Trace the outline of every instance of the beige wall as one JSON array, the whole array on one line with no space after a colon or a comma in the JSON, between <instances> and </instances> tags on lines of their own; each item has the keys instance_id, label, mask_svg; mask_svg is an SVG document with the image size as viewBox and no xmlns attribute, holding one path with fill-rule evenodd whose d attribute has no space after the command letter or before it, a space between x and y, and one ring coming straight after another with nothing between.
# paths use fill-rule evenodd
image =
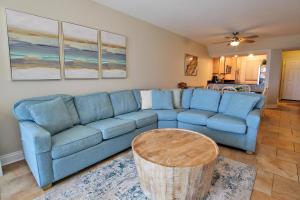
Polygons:
<instances>
[{"instance_id":1,"label":"beige wall","mask_svg":"<svg viewBox=\"0 0 300 200\"><path fill-rule=\"evenodd\" d=\"M268 85L267 104L268 105L272 107L276 106L279 99L280 85L281 72L282 60L282 50L278 49L274 49L269 52L268 58L268 62L269 62L268 66L270 66L269 69Z\"/></svg>"},{"instance_id":2,"label":"beige wall","mask_svg":"<svg viewBox=\"0 0 300 200\"><path fill-rule=\"evenodd\" d=\"M175 87L178 82L184 81L191 85L204 85L207 80L211 78L212 66L212 60L209 58L206 47L200 45L187 39L174 34L170 32L104 7L90 1L82 0L0 0L0 88L1 92L0 101L0 155L11 153L21 149L17 123L11 114L11 110L14 102L21 98L59 93L64 93L76 95L98 91L106 91L135 88L166 88ZM10 78L9 53L8 49L4 8L9 8L30 13L41 16L63 21L71 22L98 29L107 30L128 36L128 79L94 80L72 80L50 81L18 81L12 82ZM185 53L196 55L199 57L199 72L197 77L185 77L183 67Z\"/></svg>"},{"instance_id":3,"label":"beige wall","mask_svg":"<svg viewBox=\"0 0 300 200\"><path fill-rule=\"evenodd\" d=\"M291 51L283 51L282 54L283 60L290 59L299 59L300 57L300 50L295 50Z\"/></svg>"}]
</instances>

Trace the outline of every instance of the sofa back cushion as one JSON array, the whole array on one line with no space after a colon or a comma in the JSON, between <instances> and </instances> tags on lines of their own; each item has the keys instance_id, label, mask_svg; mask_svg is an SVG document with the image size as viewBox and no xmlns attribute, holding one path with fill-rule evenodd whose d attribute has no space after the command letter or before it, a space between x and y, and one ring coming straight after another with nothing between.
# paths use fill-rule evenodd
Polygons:
<instances>
[{"instance_id":1,"label":"sofa back cushion","mask_svg":"<svg viewBox=\"0 0 300 200\"><path fill-rule=\"evenodd\" d=\"M114 112L114 114L115 116L120 115L126 113L133 112L138 110L138 106L133 93L133 92L128 90L126 91L118 91L110 93L110 97Z\"/></svg>"},{"instance_id":2,"label":"sofa back cushion","mask_svg":"<svg viewBox=\"0 0 300 200\"><path fill-rule=\"evenodd\" d=\"M172 109L174 108L173 103L173 95L172 91L168 90L152 90L152 109L160 110L161 109L168 109L166 110Z\"/></svg>"},{"instance_id":3,"label":"sofa back cushion","mask_svg":"<svg viewBox=\"0 0 300 200\"><path fill-rule=\"evenodd\" d=\"M79 117L74 104L73 97L69 95L61 95L57 94L57 95L46 96L29 98L21 100L15 103L13 110L13 113L16 118L20 121L33 121L33 119L28 108L29 105L33 105L53 100L59 97L61 97L63 100L69 112L73 122L73 126L80 123Z\"/></svg>"},{"instance_id":4,"label":"sofa back cushion","mask_svg":"<svg viewBox=\"0 0 300 200\"><path fill-rule=\"evenodd\" d=\"M132 91L136 101L138 108L139 109L141 109L141 94L139 89L133 89Z\"/></svg>"},{"instance_id":5,"label":"sofa back cushion","mask_svg":"<svg viewBox=\"0 0 300 200\"><path fill-rule=\"evenodd\" d=\"M182 108L187 109L191 108L190 107L191 99L193 94L193 90L195 89L184 89L182 92L182 97L181 102Z\"/></svg>"},{"instance_id":6,"label":"sofa back cushion","mask_svg":"<svg viewBox=\"0 0 300 200\"><path fill-rule=\"evenodd\" d=\"M50 132L51 135L53 135L64 130L69 128L73 126L73 122L67 107L66 106L62 98L60 97L59 97L55 99L32 105L28 105L28 109L34 121L39 125L45 129Z\"/></svg>"},{"instance_id":7,"label":"sofa back cushion","mask_svg":"<svg viewBox=\"0 0 300 200\"><path fill-rule=\"evenodd\" d=\"M246 119L247 116L249 112L253 110L254 106L257 104L260 99L260 97L256 96L244 95L246 94L233 93L235 94L232 94L229 102L225 110L224 109L224 114L227 115L240 118Z\"/></svg>"},{"instance_id":8,"label":"sofa back cushion","mask_svg":"<svg viewBox=\"0 0 300 200\"><path fill-rule=\"evenodd\" d=\"M210 111L217 112L218 110L219 103L221 96L222 95L218 92L213 90L203 89L195 89L192 96L190 108L197 109L205 110Z\"/></svg>"},{"instance_id":9,"label":"sofa back cushion","mask_svg":"<svg viewBox=\"0 0 300 200\"><path fill-rule=\"evenodd\" d=\"M101 93L96 93L87 95L79 96L74 97L75 101L75 103L80 120L81 124L85 124L102 119L113 117L113 110L111 102L108 93L103 92Z\"/></svg>"},{"instance_id":10,"label":"sofa back cushion","mask_svg":"<svg viewBox=\"0 0 300 200\"><path fill-rule=\"evenodd\" d=\"M237 92L227 92L222 95L221 100L219 107L219 111L220 113L224 113L229 103L231 98ZM242 94L250 96L259 97L259 102L258 100L257 104L253 107L257 109L262 109L264 105L264 103L265 97L263 95L254 93L244 92L240 92L237 94Z\"/></svg>"}]
</instances>

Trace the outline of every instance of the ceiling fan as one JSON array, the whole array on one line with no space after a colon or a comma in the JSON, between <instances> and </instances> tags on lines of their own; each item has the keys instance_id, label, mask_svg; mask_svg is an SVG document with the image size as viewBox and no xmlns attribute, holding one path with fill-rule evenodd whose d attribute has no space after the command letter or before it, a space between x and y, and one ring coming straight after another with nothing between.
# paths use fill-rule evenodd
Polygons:
<instances>
[{"instance_id":1,"label":"ceiling fan","mask_svg":"<svg viewBox=\"0 0 300 200\"><path fill-rule=\"evenodd\" d=\"M235 47L239 45L241 44L239 43L253 43L256 41L251 39L257 38L259 37L258 35L254 35L246 36L243 37L239 36L239 32L234 32L233 31L232 36L228 36L224 38L229 39L228 41L218 42L213 44L228 43L226 44L234 47Z\"/></svg>"}]
</instances>

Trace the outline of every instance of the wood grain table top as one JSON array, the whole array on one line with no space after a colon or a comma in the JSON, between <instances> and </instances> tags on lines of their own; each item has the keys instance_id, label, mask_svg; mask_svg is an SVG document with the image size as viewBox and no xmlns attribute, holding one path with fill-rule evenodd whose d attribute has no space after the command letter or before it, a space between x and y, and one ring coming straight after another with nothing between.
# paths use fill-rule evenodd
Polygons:
<instances>
[{"instance_id":1,"label":"wood grain table top","mask_svg":"<svg viewBox=\"0 0 300 200\"><path fill-rule=\"evenodd\" d=\"M215 142L206 136L196 132L180 129L157 129L148 131L138 136L133 140L132 145L133 150L141 157L146 160L163 166L170 167L188 167L199 166L204 165L216 159L219 153L219 149Z\"/></svg>"}]
</instances>

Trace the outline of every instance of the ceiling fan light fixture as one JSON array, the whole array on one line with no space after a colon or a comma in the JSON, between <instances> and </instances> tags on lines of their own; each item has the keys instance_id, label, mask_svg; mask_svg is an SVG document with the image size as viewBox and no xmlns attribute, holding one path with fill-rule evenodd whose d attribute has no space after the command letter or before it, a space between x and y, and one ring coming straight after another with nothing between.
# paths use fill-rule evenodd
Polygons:
<instances>
[{"instance_id":1,"label":"ceiling fan light fixture","mask_svg":"<svg viewBox=\"0 0 300 200\"><path fill-rule=\"evenodd\" d=\"M233 40L235 41L231 41L230 44L231 46L235 47L239 45L241 43L237 40Z\"/></svg>"},{"instance_id":2,"label":"ceiling fan light fixture","mask_svg":"<svg viewBox=\"0 0 300 200\"><path fill-rule=\"evenodd\" d=\"M239 32L234 32L233 31L232 36L227 36L224 38L228 40L227 41L212 43L215 44L219 44L226 43L227 46L236 47L240 45L240 44L249 43L253 43L255 42L254 38L258 38L260 36L256 35L244 36L245 37L239 36Z\"/></svg>"}]
</instances>

